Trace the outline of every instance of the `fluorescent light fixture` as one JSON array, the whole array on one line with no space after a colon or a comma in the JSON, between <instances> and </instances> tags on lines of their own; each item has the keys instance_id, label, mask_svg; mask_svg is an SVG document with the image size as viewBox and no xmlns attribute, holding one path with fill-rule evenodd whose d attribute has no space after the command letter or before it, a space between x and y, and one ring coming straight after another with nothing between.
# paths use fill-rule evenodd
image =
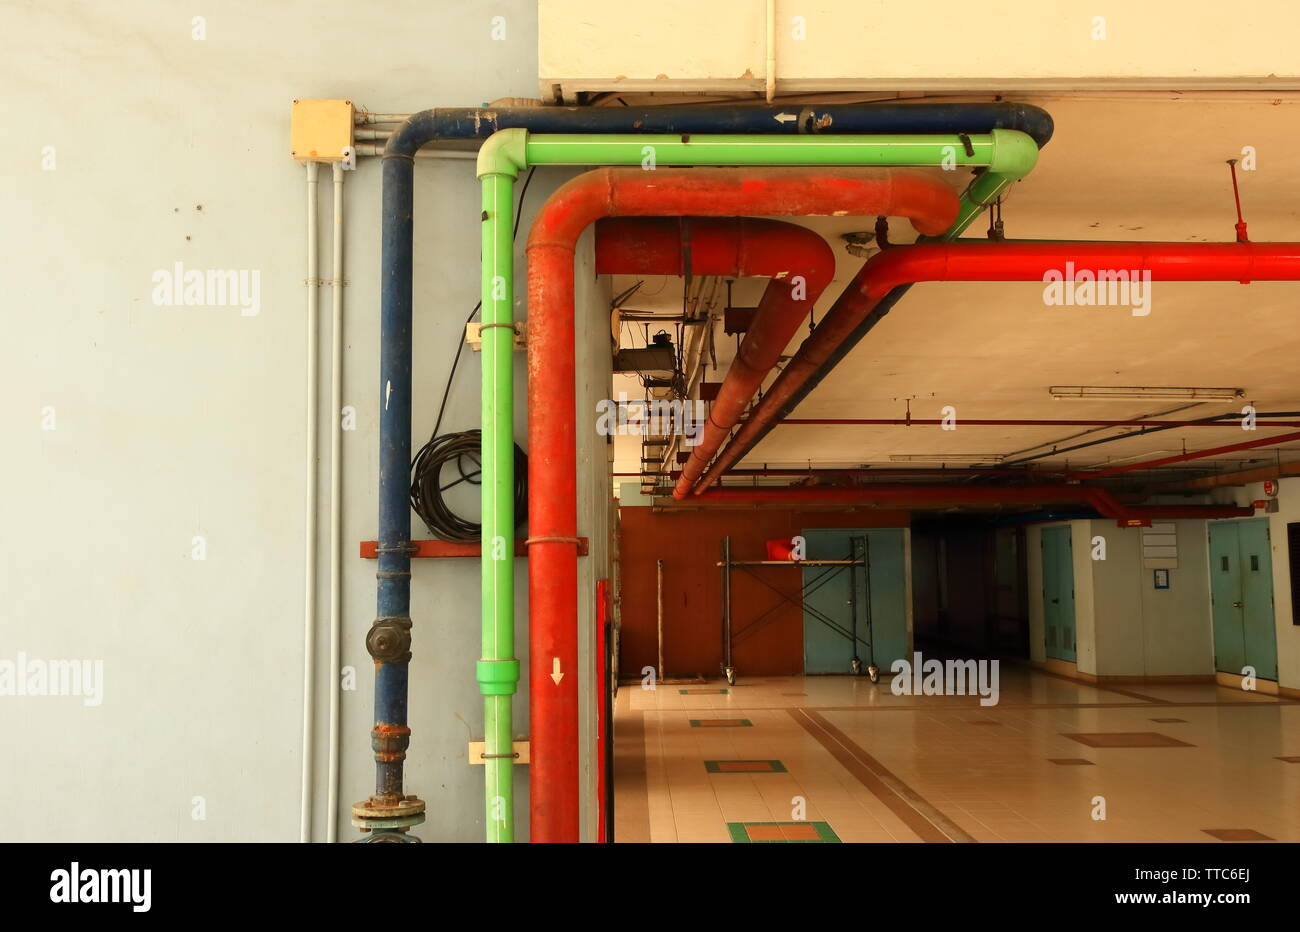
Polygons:
<instances>
[{"instance_id":1,"label":"fluorescent light fixture","mask_svg":"<svg viewBox=\"0 0 1300 932\"><path fill-rule=\"evenodd\" d=\"M1245 389L1229 387L1178 387L1156 386L1051 386L1048 390L1053 400L1120 401L1175 400L1191 400L1205 402L1219 401L1230 402L1244 397Z\"/></svg>"},{"instance_id":2,"label":"fluorescent light fixture","mask_svg":"<svg viewBox=\"0 0 1300 932\"><path fill-rule=\"evenodd\" d=\"M1005 454L951 454L937 453L935 454L895 454L890 456L890 462L901 463L921 463L932 464L955 463L984 463L999 462L1005 458Z\"/></svg>"}]
</instances>

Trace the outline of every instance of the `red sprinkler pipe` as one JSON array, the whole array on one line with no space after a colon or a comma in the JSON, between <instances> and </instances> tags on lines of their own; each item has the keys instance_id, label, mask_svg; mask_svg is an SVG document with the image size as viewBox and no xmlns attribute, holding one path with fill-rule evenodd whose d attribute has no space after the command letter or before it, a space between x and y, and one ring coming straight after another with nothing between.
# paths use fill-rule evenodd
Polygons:
<instances>
[{"instance_id":1,"label":"red sprinkler pipe","mask_svg":"<svg viewBox=\"0 0 1300 932\"><path fill-rule=\"evenodd\" d=\"M723 473L751 449L809 383L815 384L828 370L840 346L851 339L893 287L929 281L1044 281L1047 274L1064 275L1068 261L1076 273L1087 271L1096 279L1098 273L1150 272L1152 281L1300 281L1300 243L1165 243L1013 242L1009 243L927 244L891 248L871 258L820 322L694 488L697 494L712 486Z\"/></svg>"},{"instance_id":2,"label":"red sprinkler pipe","mask_svg":"<svg viewBox=\"0 0 1300 932\"><path fill-rule=\"evenodd\" d=\"M527 247L528 269L529 556L530 824L533 842L577 842L579 833L578 692L577 675L552 676L557 657L561 671L577 671L577 510L576 505L574 264L577 238L594 220L611 216L886 215L911 217L917 228L939 233L957 216L957 197L943 181L923 172L903 169L713 168L641 170L602 167L569 180L548 199L534 222Z\"/></svg>"}]
</instances>

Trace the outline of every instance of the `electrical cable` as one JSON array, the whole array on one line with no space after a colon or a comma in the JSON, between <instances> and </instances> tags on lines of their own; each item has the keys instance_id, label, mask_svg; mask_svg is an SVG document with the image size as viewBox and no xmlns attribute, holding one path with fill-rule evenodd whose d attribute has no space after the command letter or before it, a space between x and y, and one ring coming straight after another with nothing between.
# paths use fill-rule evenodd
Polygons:
<instances>
[{"instance_id":1,"label":"electrical cable","mask_svg":"<svg viewBox=\"0 0 1300 932\"><path fill-rule=\"evenodd\" d=\"M430 532L440 539L455 542L479 541L482 526L458 515L445 503L444 493L463 482L478 485L481 472L481 432L478 428L439 435L451 388L465 344L464 327L457 335L457 348L446 383L434 427L429 439L415 455L411 463L412 479L409 495L412 508L423 521ZM515 443L515 505L516 527L522 527L527 521L527 456L519 445ZM529 170L521 189L515 211L514 234L517 239L524 199L536 168ZM440 484L443 467L453 463L460 476L446 485ZM479 300L464 322L467 327L482 308Z\"/></svg>"}]
</instances>

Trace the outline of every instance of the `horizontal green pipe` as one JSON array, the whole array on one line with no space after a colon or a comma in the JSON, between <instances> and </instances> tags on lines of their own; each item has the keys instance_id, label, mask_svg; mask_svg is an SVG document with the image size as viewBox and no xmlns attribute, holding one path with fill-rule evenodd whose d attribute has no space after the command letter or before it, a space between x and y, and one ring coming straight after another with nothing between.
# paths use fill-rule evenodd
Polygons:
<instances>
[{"instance_id":1,"label":"horizontal green pipe","mask_svg":"<svg viewBox=\"0 0 1300 932\"><path fill-rule=\"evenodd\" d=\"M996 129L985 135L913 135L773 137L725 135L610 135L531 135L523 129L508 129L491 136L479 152L478 175L502 174L515 175L523 168L538 165L637 165L648 168L657 166L856 165L986 167L991 173L1019 177L1029 172L1037 161L1038 149L1031 137L1018 131Z\"/></svg>"}]
</instances>

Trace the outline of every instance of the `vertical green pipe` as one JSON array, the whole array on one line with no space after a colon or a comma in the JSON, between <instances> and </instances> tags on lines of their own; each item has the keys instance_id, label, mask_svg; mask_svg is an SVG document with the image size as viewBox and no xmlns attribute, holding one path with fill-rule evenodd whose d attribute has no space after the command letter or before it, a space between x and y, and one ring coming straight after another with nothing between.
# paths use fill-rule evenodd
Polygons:
<instances>
[{"instance_id":1,"label":"vertical green pipe","mask_svg":"<svg viewBox=\"0 0 1300 932\"><path fill-rule=\"evenodd\" d=\"M498 171L482 176L482 433L481 437L482 495L482 655L475 674L484 698L486 841L511 843L514 838L512 702L519 677L519 662L514 656L514 527L513 354L513 171Z\"/></svg>"}]
</instances>

